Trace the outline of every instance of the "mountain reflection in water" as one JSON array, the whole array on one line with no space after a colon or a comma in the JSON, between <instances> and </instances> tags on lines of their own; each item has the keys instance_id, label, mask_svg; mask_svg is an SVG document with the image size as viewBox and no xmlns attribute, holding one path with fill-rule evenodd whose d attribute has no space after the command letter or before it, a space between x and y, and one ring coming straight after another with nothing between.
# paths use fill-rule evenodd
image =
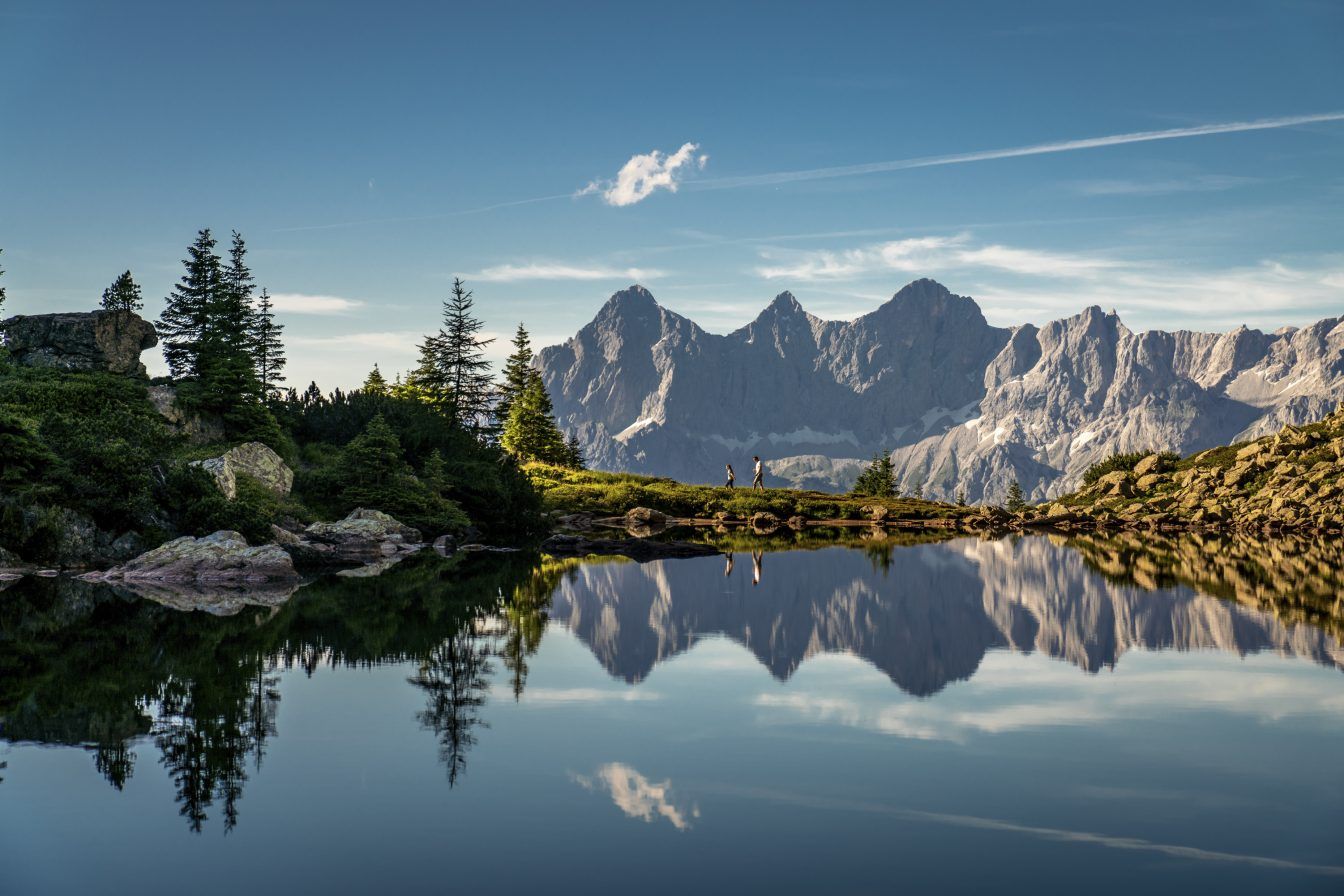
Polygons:
<instances>
[{"instance_id":1,"label":"mountain reflection in water","mask_svg":"<svg viewBox=\"0 0 1344 896\"><path fill-rule=\"evenodd\" d=\"M233 595L203 612L183 612L191 596L152 593L147 600L104 585L30 579L6 590L0 606L0 741L83 747L108 783L120 790L151 755L165 768L186 825L198 832L216 810L226 830L238 824L242 789L263 767L268 745L282 733L278 676L287 669L313 676L321 669L405 665L407 684L423 697L415 722L436 742L449 787L460 784L493 700L526 697L530 664L551 624L570 630L611 675L638 687L657 665L714 636L739 643L781 682L817 654L850 653L877 668L905 693L925 698L974 675L992 649L1049 655L1091 673L1112 666L1131 650L1219 650L1241 655L1265 651L1339 669L1341 548L1325 542L1259 544L1227 539L966 539L895 546L869 533L861 549L808 542L798 551L775 539L769 553L734 543L752 562L735 562L734 556L649 562L512 557L414 558L374 579L328 579L303 587L289 601ZM674 798L671 786L616 761L570 774L584 789L606 791L630 818L662 818L678 829L689 829L700 809Z\"/></svg>"}]
</instances>

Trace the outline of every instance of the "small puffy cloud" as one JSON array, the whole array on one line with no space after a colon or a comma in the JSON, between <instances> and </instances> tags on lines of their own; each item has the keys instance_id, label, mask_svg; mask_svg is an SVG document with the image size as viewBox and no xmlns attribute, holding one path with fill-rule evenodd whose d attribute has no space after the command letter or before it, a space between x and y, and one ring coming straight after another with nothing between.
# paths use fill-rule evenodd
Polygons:
<instances>
[{"instance_id":1,"label":"small puffy cloud","mask_svg":"<svg viewBox=\"0 0 1344 896\"><path fill-rule=\"evenodd\" d=\"M588 266L546 262L513 263L484 268L479 272L461 274L464 281L511 282L530 280L561 280L580 281L613 280L640 282L654 279L662 275L663 271L637 268L618 268L600 265Z\"/></svg>"},{"instance_id":2,"label":"small puffy cloud","mask_svg":"<svg viewBox=\"0 0 1344 896\"><path fill-rule=\"evenodd\" d=\"M660 188L676 193L679 180L692 170L703 170L708 160L708 154L698 153L699 144L687 142L670 155L657 150L632 156L619 171L614 180L594 180L574 195L579 196L600 193L606 204L618 207L632 205L641 201Z\"/></svg>"},{"instance_id":3,"label":"small puffy cloud","mask_svg":"<svg viewBox=\"0 0 1344 896\"><path fill-rule=\"evenodd\" d=\"M364 305L363 301L334 296L291 293L276 293L270 295L275 311L299 314L332 315L348 313Z\"/></svg>"},{"instance_id":4,"label":"small puffy cloud","mask_svg":"<svg viewBox=\"0 0 1344 896\"><path fill-rule=\"evenodd\" d=\"M570 774L572 779L587 790L605 792L625 815L649 823L660 817L666 820L677 830L689 830L692 820L700 816L698 806L692 804L688 806L676 797L669 781L654 782L624 763L612 762L600 766L592 776Z\"/></svg>"}]
</instances>

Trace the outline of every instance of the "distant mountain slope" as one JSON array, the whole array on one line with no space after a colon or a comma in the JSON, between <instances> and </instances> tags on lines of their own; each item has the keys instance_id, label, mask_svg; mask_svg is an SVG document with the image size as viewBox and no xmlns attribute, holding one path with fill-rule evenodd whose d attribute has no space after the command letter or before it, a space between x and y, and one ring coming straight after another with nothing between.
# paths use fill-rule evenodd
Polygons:
<instances>
[{"instance_id":1,"label":"distant mountain slope","mask_svg":"<svg viewBox=\"0 0 1344 896\"><path fill-rule=\"evenodd\" d=\"M1344 398L1344 316L1272 334L1241 328L1225 334L1128 330L1116 316L1095 307L1042 327L993 328L974 301L925 278L905 286L881 307L850 322L825 321L808 314L790 293L781 293L752 323L727 335L712 334L660 305L639 285L616 293L573 339L541 351L537 363L551 392L562 428L579 434L595 467L665 475L691 482L717 482L725 462L733 461L744 479L753 453L765 458L774 483L834 489L847 488L864 462L880 449L892 449L904 489L922 485L927 496L950 498L963 488L971 500L999 500L1013 478L1035 499L1070 491L1090 464L1117 451L1159 449L1188 453L1322 417Z\"/></svg>"}]
</instances>

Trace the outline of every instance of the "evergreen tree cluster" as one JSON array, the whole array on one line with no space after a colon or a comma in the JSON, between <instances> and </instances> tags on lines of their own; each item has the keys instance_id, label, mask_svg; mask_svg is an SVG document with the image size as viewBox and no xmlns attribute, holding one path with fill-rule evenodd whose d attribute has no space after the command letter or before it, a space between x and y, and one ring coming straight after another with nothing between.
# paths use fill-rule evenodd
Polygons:
<instances>
[{"instance_id":1,"label":"evergreen tree cluster","mask_svg":"<svg viewBox=\"0 0 1344 896\"><path fill-rule=\"evenodd\" d=\"M886 498L899 497L899 490L896 483L894 465L889 451L884 450L878 454L864 471L860 474L851 490L851 494L857 496Z\"/></svg>"},{"instance_id":2,"label":"evergreen tree cluster","mask_svg":"<svg viewBox=\"0 0 1344 896\"><path fill-rule=\"evenodd\" d=\"M230 435L236 438L264 438L274 427L267 424L264 402L275 394L277 384L283 381L284 354L280 336L282 325L276 323L270 298L264 291L260 300L254 296L255 280L247 264L245 242L239 233L233 232L227 263L215 252L216 242L209 229L202 229L188 250L184 274L165 301L165 307L157 324L170 373L180 384L180 396L189 407L221 416Z\"/></svg>"},{"instance_id":3,"label":"evergreen tree cluster","mask_svg":"<svg viewBox=\"0 0 1344 896\"><path fill-rule=\"evenodd\" d=\"M143 303L140 286L132 279L131 271L127 270L116 278L112 284L103 292L100 304L101 308L107 311L125 314L139 312L143 307Z\"/></svg>"},{"instance_id":4,"label":"evergreen tree cluster","mask_svg":"<svg viewBox=\"0 0 1344 896\"><path fill-rule=\"evenodd\" d=\"M473 295L459 278L455 278L450 296L443 304L441 326L437 333L427 336L420 347L419 363L410 379L411 386L422 394L423 399L438 409L450 422L484 437L490 437L491 409L494 385L483 350L494 340L479 337L483 322L473 315Z\"/></svg>"},{"instance_id":5,"label":"evergreen tree cluster","mask_svg":"<svg viewBox=\"0 0 1344 896\"><path fill-rule=\"evenodd\" d=\"M566 439L555 422L553 406L540 374L531 364L532 354L529 334L520 322L512 343L515 349L506 360L495 413L501 428L500 443L503 448L522 462L535 461L568 468L583 469L585 465L581 447L576 436Z\"/></svg>"}]
</instances>

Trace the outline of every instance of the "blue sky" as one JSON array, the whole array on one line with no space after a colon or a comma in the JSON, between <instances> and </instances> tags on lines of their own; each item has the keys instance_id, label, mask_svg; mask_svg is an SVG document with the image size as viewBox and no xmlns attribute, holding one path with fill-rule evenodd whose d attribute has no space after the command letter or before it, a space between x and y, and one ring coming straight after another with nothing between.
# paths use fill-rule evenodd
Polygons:
<instances>
[{"instance_id":1,"label":"blue sky","mask_svg":"<svg viewBox=\"0 0 1344 896\"><path fill-rule=\"evenodd\" d=\"M610 293L638 279L665 305L720 333L745 323L785 288L819 317L849 318L874 308L908 280L927 275L978 301L992 323L1047 322L1094 303L1116 308L1131 327L1275 328L1344 313L1344 5L1336 2L1214 3L683 3L674 5L509 3L84 3L8 0L0 9L0 238L10 314L91 307L117 272L131 268L156 315L198 227L245 234L259 282L280 297L295 384L355 385L376 360L387 373L408 368L455 273L467 278L489 330L507 336L522 319L541 345L562 340L588 321ZM940 163L844 173L832 169L917 159ZM1066 151L1042 150L1086 138L1120 138ZM1186 134L1141 142L1122 136L1158 131Z\"/></svg>"}]
</instances>

